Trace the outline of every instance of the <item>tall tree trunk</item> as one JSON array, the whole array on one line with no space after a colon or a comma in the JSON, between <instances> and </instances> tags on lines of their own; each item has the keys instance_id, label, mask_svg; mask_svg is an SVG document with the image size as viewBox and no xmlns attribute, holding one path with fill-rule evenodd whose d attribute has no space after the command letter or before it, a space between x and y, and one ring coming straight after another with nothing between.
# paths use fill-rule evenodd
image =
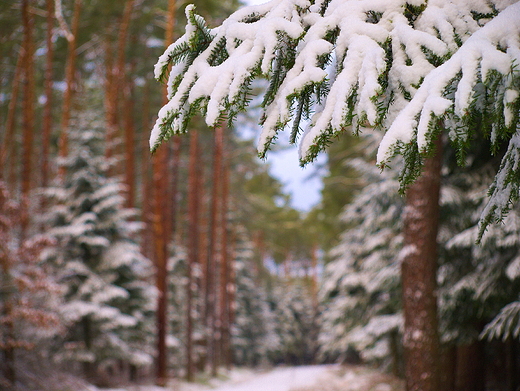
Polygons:
<instances>
[{"instance_id":1,"label":"tall tree trunk","mask_svg":"<svg viewBox=\"0 0 520 391\"><path fill-rule=\"evenodd\" d=\"M199 240L199 213L200 199L198 169L198 156L199 152L198 141L198 131L193 129L190 133L189 160L188 185L188 230L189 240L188 247L187 280L187 289L186 293L187 297L186 322L186 380L190 382L194 380L193 336L193 293L194 281L193 270L199 260L199 249L200 245Z\"/></svg>"},{"instance_id":2,"label":"tall tree trunk","mask_svg":"<svg viewBox=\"0 0 520 391\"><path fill-rule=\"evenodd\" d=\"M52 102L53 74L53 65L54 47L52 41L54 22L54 0L46 0L47 15L46 19L47 23L46 32L46 47L47 51L46 55L45 76L45 98L46 96L43 119L42 142L42 163L41 168L42 178L41 182L43 188L48 186L50 174L49 163L50 143L52 127Z\"/></svg>"},{"instance_id":3,"label":"tall tree trunk","mask_svg":"<svg viewBox=\"0 0 520 391\"><path fill-rule=\"evenodd\" d=\"M439 199L441 171L442 145L440 138L436 141L435 156L425 159L424 170L421 176L408 190L406 196L406 206L404 216L404 238L405 246L403 250L402 269L403 310L405 323L404 328L405 367L406 387L407 391L437 391L439 382L439 338L438 333L436 280L437 262L437 238L439 214Z\"/></svg>"},{"instance_id":4,"label":"tall tree trunk","mask_svg":"<svg viewBox=\"0 0 520 391\"><path fill-rule=\"evenodd\" d=\"M518 340L510 336L504 341L505 359L505 389L508 391L516 391L519 389L520 371L520 367L518 347Z\"/></svg>"},{"instance_id":5,"label":"tall tree trunk","mask_svg":"<svg viewBox=\"0 0 520 391\"><path fill-rule=\"evenodd\" d=\"M439 389L443 391L454 391L455 389L456 366L457 354L457 350L456 345L441 345L440 354L440 366L439 370L440 374L439 383Z\"/></svg>"},{"instance_id":6,"label":"tall tree trunk","mask_svg":"<svg viewBox=\"0 0 520 391\"><path fill-rule=\"evenodd\" d=\"M33 38L34 22L32 16L29 11L29 0L22 0L22 14L24 30L24 47L25 51L23 69L23 90L24 90L22 119L23 129L22 179L21 192L22 197L21 230L21 234L22 240L25 235L29 222L29 195L32 185L32 173L34 141L34 101L35 85L34 62L34 47Z\"/></svg>"},{"instance_id":7,"label":"tall tree trunk","mask_svg":"<svg viewBox=\"0 0 520 391\"><path fill-rule=\"evenodd\" d=\"M141 141L141 173L140 171L141 178L142 194L143 194L141 202L142 218L146 228L143 232L142 252L148 258L153 259L153 252L152 248L153 236L152 213L153 214L152 202L148 201L152 199L153 194L152 192L153 180L151 180L151 160L148 137L144 136ZM142 125L143 129L148 130L152 126L150 114L150 83L147 81L144 87L143 96ZM142 132L145 134L148 132Z\"/></svg>"},{"instance_id":8,"label":"tall tree trunk","mask_svg":"<svg viewBox=\"0 0 520 391\"><path fill-rule=\"evenodd\" d=\"M126 204L128 208L133 208L135 204L135 196L136 192L135 187L135 167L136 151L135 138L134 115L133 85L131 80L126 80L125 87L125 116L124 114L125 121L124 126L125 132L125 182L127 186L127 193Z\"/></svg>"},{"instance_id":9,"label":"tall tree trunk","mask_svg":"<svg viewBox=\"0 0 520 391\"><path fill-rule=\"evenodd\" d=\"M163 203L165 199L165 174L167 162L167 148L163 145L153 157L154 207L153 219L154 245L154 249L156 269L156 285L159 293L157 307L157 384L163 387L166 383L167 377L167 349L166 344L167 322L167 260L168 256L167 251L167 243L166 220L167 216L163 210Z\"/></svg>"},{"instance_id":10,"label":"tall tree trunk","mask_svg":"<svg viewBox=\"0 0 520 391\"><path fill-rule=\"evenodd\" d=\"M477 341L464 345L457 346L456 353L456 362L455 391L484 391L485 387L485 370L483 345L482 341Z\"/></svg>"},{"instance_id":11,"label":"tall tree trunk","mask_svg":"<svg viewBox=\"0 0 520 391\"><path fill-rule=\"evenodd\" d=\"M3 319L3 331L2 340L0 340L0 352L3 356L3 375L9 386L14 386L16 379L14 342L15 344L14 333L14 324L12 314L13 310L12 301L12 294L9 289L5 289L2 295L2 300L0 303L0 315ZM0 280L1 286L7 287L13 285L11 270L12 256L10 256L8 247L11 241L9 231L13 229L11 219L6 215L10 212L7 207L10 195L5 184L0 179L0 215L3 221L0 225Z\"/></svg>"},{"instance_id":12,"label":"tall tree trunk","mask_svg":"<svg viewBox=\"0 0 520 391\"><path fill-rule=\"evenodd\" d=\"M206 275L209 246L209 216L211 192L206 190L205 176L209 178L211 174L206 174L205 167L209 169L210 163L206 161L203 153L199 151L198 172L197 170L198 180L198 189L199 211L200 215L199 222L199 251L198 256L201 275L197 280L198 291L202 293L199 300L200 320L202 328L206 327L205 308L206 303L205 298L205 289L208 276ZM197 341L199 347L198 351L200 351L199 358L195 365L197 371L202 372L206 370L208 360L207 351L207 339L205 333Z\"/></svg>"},{"instance_id":13,"label":"tall tree trunk","mask_svg":"<svg viewBox=\"0 0 520 391\"><path fill-rule=\"evenodd\" d=\"M221 221L220 225L221 233L221 253L220 257L221 261L220 310L220 317L221 330L220 356L224 365L229 369L231 368L230 345L230 331L229 316L230 308L229 306L230 270L228 227L227 221L228 215L229 185L229 162L225 159L226 153L226 149L224 145L223 150L222 187L221 200Z\"/></svg>"},{"instance_id":14,"label":"tall tree trunk","mask_svg":"<svg viewBox=\"0 0 520 391\"><path fill-rule=\"evenodd\" d=\"M215 129L214 140L213 179L213 188L211 198L211 203L209 227L208 250L206 265L205 304L205 316L207 335L208 360L211 366L211 372L213 376L217 376L217 367L216 330L216 315L217 299L216 295L217 267L216 263L217 259L217 253L216 248L218 228L217 216L219 204L219 193L221 177L223 136L223 128L219 126Z\"/></svg>"},{"instance_id":15,"label":"tall tree trunk","mask_svg":"<svg viewBox=\"0 0 520 391\"><path fill-rule=\"evenodd\" d=\"M108 39L105 43L105 107L106 125L105 148L105 155L107 159L111 159L114 154L114 144L117 132L117 84L115 79L114 64L114 59L111 44Z\"/></svg>"},{"instance_id":16,"label":"tall tree trunk","mask_svg":"<svg viewBox=\"0 0 520 391\"><path fill-rule=\"evenodd\" d=\"M227 352L230 365L232 365L233 361L233 347L231 335L231 330L235 322L236 306L237 308L236 299L236 293L237 289L236 284L236 275L235 264L234 260L236 259L236 232L232 230L230 235L231 237L229 241L230 245L229 252L229 258L230 260L228 270L229 270L228 291L228 317L227 322L229 326L229 341L228 352Z\"/></svg>"},{"instance_id":17,"label":"tall tree trunk","mask_svg":"<svg viewBox=\"0 0 520 391\"><path fill-rule=\"evenodd\" d=\"M171 175L169 188L170 212L170 216L168 220L169 224L168 230L177 238L180 238L179 228L177 224L178 202L179 192L178 188L180 160L181 156L181 152L182 138L177 135L172 138L173 144L171 153L172 155L169 166L169 171Z\"/></svg>"},{"instance_id":18,"label":"tall tree trunk","mask_svg":"<svg viewBox=\"0 0 520 391\"><path fill-rule=\"evenodd\" d=\"M14 173L15 164L14 153L14 142L16 111L18 99L20 83L23 72L25 51L23 45L19 52L11 87L11 96L8 106L8 110L5 128L5 136L0 141L0 180L3 178L8 178L11 185L14 184L14 179L16 175ZM12 163L8 165L6 160L10 155ZM7 167L10 167L9 172L3 170Z\"/></svg>"},{"instance_id":19,"label":"tall tree trunk","mask_svg":"<svg viewBox=\"0 0 520 391\"><path fill-rule=\"evenodd\" d=\"M122 109L118 103L123 101L127 107L128 102L125 95L127 83L125 77L125 51L128 38L128 32L135 0L126 0L125 6L119 29L117 44L115 64L112 64L112 60L110 55L107 50L106 95L108 99L106 102L107 118L106 154L107 158L111 158L115 154L116 150L115 142L119 134L121 125L118 111ZM123 109L125 114L128 107ZM125 138L129 135L125 131Z\"/></svg>"},{"instance_id":20,"label":"tall tree trunk","mask_svg":"<svg viewBox=\"0 0 520 391\"><path fill-rule=\"evenodd\" d=\"M168 148L164 146L157 151L153 159L153 173L155 194L154 197L154 228L155 256L157 268L157 287L159 291L159 295L157 311L157 385L165 385L167 377L167 349L166 344L167 322L167 273L168 269L167 264L168 258L167 245L172 233L167 231L169 226L167 220L170 216L163 206L167 199L168 181ZM169 45L173 40L173 35L175 23L175 0L168 0L168 6L167 23L165 35L165 46Z\"/></svg>"},{"instance_id":21,"label":"tall tree trunk","mask_svg":"<svg viewBox=\"0 0 520 391\"><path fill-rule=\"evenodd\" d=\"M77 41L76 39L79 27L79 20L81 4L81 0L75 0L72 23L72 34L67 34L68 44L68 50L66 62L66 76L65 74L66 88L63 103L63 107L61 123L61 132L59 140L59 156L63 158L68 155L68 135L70 118L74 88L74 81L76 57L76 49ZM63 180L65 173L65 168L63 165L59 170L59 177Z\"/></svg>"}]
</instances>

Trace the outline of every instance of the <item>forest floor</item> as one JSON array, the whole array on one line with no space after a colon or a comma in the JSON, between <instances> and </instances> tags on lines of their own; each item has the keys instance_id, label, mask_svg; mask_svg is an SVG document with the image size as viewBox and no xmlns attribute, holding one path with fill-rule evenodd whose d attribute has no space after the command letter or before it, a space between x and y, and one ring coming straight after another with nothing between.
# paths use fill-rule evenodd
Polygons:
<instances>
[{"instance_id":1,"label":"forest floor","mask_svg":"<svg viewBox=\"0 0 520 391\"><path fill-rule=\"evenodd\" d=\"M317 365L313 366L289 367L280 367L267 371L253 371L245 369L235 369L220 377L204 383L188 383L176 381L164 388L155 386L132 386L123 388L99 389L99 391L401 391L405 389L402 380L376 370L361 366Z\"/></svg>"}]
</instances>

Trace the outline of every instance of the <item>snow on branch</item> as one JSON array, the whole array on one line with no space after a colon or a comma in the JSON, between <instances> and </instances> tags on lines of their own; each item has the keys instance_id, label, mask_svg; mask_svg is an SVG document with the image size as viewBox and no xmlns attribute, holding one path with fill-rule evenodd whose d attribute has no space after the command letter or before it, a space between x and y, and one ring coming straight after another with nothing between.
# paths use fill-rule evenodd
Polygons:
<instances>
[{"instance_id":1,"label":"snow on branch","mask_svg":"<svg viewBox=\"0 0 520 391\"><path fill-rule=\"evenodd\" d=\"M378 164L384 166L402 145L408 144L416 137L419 151L428 152L432 145L432 122L448 113L452 115L456 122L463 122L477 110L483 110L478 104L484 93L493 95L497 117L503 116L503 120L494 126L494 131L500 124L508 129L509 135L518 118L518 107L514 108L518 101L518 84L520 57L520 2L510 6L479 30L472 34L451 58L428 74L414 96L393 122L380 145L377 158ZM454 92L449 91L454 88Z\"/></svg>"},{"instance_id":2,"label":"snow on branch","mask_svg":"<svg viewBox=\"0 0 520 391\"><path fill-rule=\"evenodd\" d=\"M268 82L263 95L262 131L258 143L258 154L263 157L281 130L292 125L291 142L299 140L300 162L304 164L313 160L331 141L333 137L349 128L356 132L362 127L379 127L388 130L378 150L378 164L384 168L396 153L403 153L405 164L401 180L404 187L419 175L422 157L432 151L434 137L444 128L449 129L449 137L458 150L459 163L464 164L466 151L474 133L479 129L489 133L493 150L497 151L501 142L510 140L519 122L520 90L520 3L513 0L461 0L453 3L440 0L272 0L265 4L245 7L235 12L218 27L211 30L192 5L186 8L187 20L186 33L176 42L169 46L156 64L154 77L168 84L168 103L162 107L150 137L150 147L152 151L173 134L186 132L190 118L201 111L208 126L216 126L225 118L232 122L237 113L246 109L251 98L253 80L259 78ZM519 182L509 181L512 195L505 202L496 198L488 221L507 212L507 207L518 195ZM496 194L503 194L502 179L515 169L516 140L512 144L503 164L504 174L495 181Z\"/></svg>"},{"instance_id":3,"label":"snow on branch","mask_svg":"<svg viewBox=\"0 0 520 391\"><path fill-rule=\"evenodd\" d=\"M210 30L202 18L194 13L194 6L188 6L186 10L188 21L185 35L167 49L156 64L155 75L157 79L165 81L168 65L173 65L168 81L170 101L161 109L150 139L150 147L154 151L163 140L175 133L185 133L190 117L197 111L204 113L208 126L214 126L226 115L231 118L248 105L251 81L256 78L266 78L269 82L263 100L264 113L261 120L263 127L258 149L263 156L279 132L294 120L292 140L297 139L301 122L312 116L309 129L304 133L300 147L302 162L308 162L325 147L332 135L343 131L347 126L382 125L391 108L402 106L428 72L434 68L434 61L449 55L451 44L446 44L436 34L413 27L415 13L430 15L431 23L428 27L434 32L441 31L448 41L453 42L455 34L464 35L469 27L460 32L453 28L450 36L444 25L451 23L453 11L446 17L439 12L430 12L423 1L389 0L368 0L356 1L334 0L313 3L307 0L274 0L262 5L245 7L231 15L220 27ZM440 9L436 1L431 1L431 10Z\"/></svg>"},{"instance_id":4,"label":"snow on branch","mask_svg":"<svg viewBox=\"0 0 520 391\"><path fill-rule=\"evenodd\" d=\"M490 199L482 215L479 230L479 241L490 223L502 221L514 201L518 200L520 187L519 170L520 137L517 130L519 122L520 96L520 2L506 8L481 28L473 33L449 59L428 74L412 98L400 112L391 125L380 144L377 157L378 164L383 168L397 152L406 156L411 149L427 155L432 149L438 126L439 119L443 119L448 130L450 139L457 149L460 165L465 164L465 150L469 145L473 133L479 127L490 134L492 150L497 151L501 141L509 140L509 147L502 161L500 168L490 189ZM413 172L408 181L420 172L413 167L417 161L405 160L405 171Z\"/></svg>"},{"instance_id":5,"label":"snow on branch","mask_svg":"<svg viewBox=\"0 0 520 391\"><path fill-rule=\"evenodd\" d=\"M513 202L518 201L520 194L520 126L510 140L507 151L502 159L501 164L489 191L490 198L485 207L481 215L479 226L478 241L481 240L486 229L489 224L503 221L504 218L511 208Z\"/></svg>"}]
</instances>

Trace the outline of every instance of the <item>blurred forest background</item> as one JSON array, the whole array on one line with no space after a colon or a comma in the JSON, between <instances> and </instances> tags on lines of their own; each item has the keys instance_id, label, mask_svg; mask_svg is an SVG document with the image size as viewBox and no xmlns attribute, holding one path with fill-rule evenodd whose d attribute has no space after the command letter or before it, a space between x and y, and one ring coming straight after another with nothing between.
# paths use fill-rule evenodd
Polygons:
<instances>
[{"instance_id":1,"label":"blurred forest background","mask_svg":"<svg viewBox=\"0 0 520 391\"><path fill-rule=\"evenodd\" d=\"M188 136L177 136L151 157L148 145L149 132L165 97L165 87L153 79L153 65L166 46L183 33L185 2L170 0L6 0L0 6L0 389L66 390L70 377L105 386L148 380L164 385L169 378L182 377L192 381L201 376L217 376L219 368L237 366L295 365L321 362L366 363L403 377L402 318L399 253L402 246L403 197L398 194L397 169L380 172L373 156L380 134L368 132L359 137L346 134L329 148L321 203L306 213L293 208L279 181L269 174L268 166L257 159L253 141L242 136L258 120L254 109L240 116L234 128L208 129L198 120ZM443 390L517 390L520 385L520 210L515 206L502 225L491 227L480 246L475 245L477 222L500 157L491 157L484 142L468 153L470 164L464 168L456 167L454 153L446 150L443 167L437 282ZM232 0L195 0L199 12L215 25L240 5Z\"/></svg>"}]
</instances>

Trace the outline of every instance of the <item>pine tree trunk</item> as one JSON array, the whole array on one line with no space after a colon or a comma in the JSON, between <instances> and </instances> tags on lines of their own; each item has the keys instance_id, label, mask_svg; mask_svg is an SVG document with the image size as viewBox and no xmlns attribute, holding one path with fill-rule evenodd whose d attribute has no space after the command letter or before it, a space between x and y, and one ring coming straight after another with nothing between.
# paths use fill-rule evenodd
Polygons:
<instances>
[{"instance_id":1,"label":"pine tree trunk","mask_svg":"<svg viewBox=\"0 0 520 391\"><path fill-rule=\"evenodd\" d=\"M406 385L407 391L437 391L439 382L439 338L438 333L436 280L437 260L437 239L439 212L440 172L441 168L442 146L440 139L436 143L436 155L425 160L423 173L408 190L406 196L406 206L404 216L404 238L405 246L403 250L402 269L403 310L405 323L404 328L405 369Z\"/></svg>"},{"instance_id":2,"label":"pine tree trunk","mask_svg":"<svg viewBox=\"0 0 520 391\"><path fill-rule=\"evenodd\" d=\"M227 159L224 159L225 151L223 147L223 159L226 162L223 164L222 179L221 224L220 222L221 234L221 256L220 254L222 272L221 273L221 282L220 291L221 295L220 302L220 313L221 333L220 355L222 358L222 362L229 370L231 366L230 353L230 344L229 303L230 265L228 240L228 226L227 222L228 210L229 188L229 168Z\"/></svg>"},{"instance_id":3,"label":"pine tree trunk","mask_svg":"<svg viewBox=\"0 0 520 391\"><path fill-rule=\"evenodd\" d=\"M205 168L210 166L209 162L205 161L203 154L199 150L199 160L197 165L198 185L198 197L200 218L199 219L199 251L198 256L200 269L202 273L199 279L197 279L197 285L199 292L202 292L200 299L201 323L202 328L206 327L205 309L206 301L205 293L206 281L208 277L206 274L209 244L209 214L210 204L209 197L211 196L210 191L206 192L205 184L206 186L205 176L211 176L205 172ZM199 358L196 364L197 371L204 372L208 361L207 350L207 339L205 334L197 341L199 346L197 350L200 352Z\"/></svg>"},{"instance_id":4,"label":"pine tree trunk","mask_svg":"<svg viewBox=\"0 0 520 391\"><path fill-rule=\"evenodd\" d=\"M520 367L518 347L518 340L510 336L504 341L505 355L505 389L508 391L518 391L520 384Z\"/></svg>"},{"instance_id":5,"label":"pine tree trunk","mask_svg":"<svg viewBox=\"0 0 520 391\"><path fill-rule=\"evenodd\" d=\"M108 39L105 43L105 106L106 126L105 155L107 159L113 158L114 150L114 142L117 132L117 88L114 70L114 61L111 44Z\"/></svg>"},{"instance_id":6,"label":"pine tree trunk","mask_svg":"<svg viewBox=\"0 0 520 391\"><path fill-rule=\"evenodd\" d=\"M63 103L63 107L61 123L61 132L59 140L59 156L63 158L68 155L68 135L70 118L74 88L74 80L76 56L76 47L77 43L76 38L78 34L80 10L81 6L81 0L75 0L72 23L72 34L67 37L69 37L67 58L66 61L66 88ZM65 168L60 166L59 173L60 178L63 179L65 175Z\"/></svg>"},{"instance_id":7,"label":"pine tree trunk","mask_svg":"<svg viewBox=\"0 0 520 391\"><path fill-rule=\"evenodd\" d=\"M140 154L141 158L141 169L140 174L141 178L142 194L141 206L142 212L141 216L146 228L142 234L142 251L145 256L151 259L153 258L152 244L153 234L153 228L151 219L152 213L152 203L147 201L152 199L152 190L153 182L151 179L151 158L149 146L149 140L147 136L144 136L141 141L141 150ZM144 86L142 108L143 106L142 115L143 115L142 124L143 129L151 129L152 125L150 115L150 85L148 80Z\"/></svg>"},{"instance_id":8,"label":"pine tree trunk","mask_svg":"<svg viewBox=\"0 0 520 391\"><path fill-rule=\"evenodd\" d=\"M236 243L235 237L236 235L234 231L231 231L231 238L229 241L230 245L229 252L229 261L230 259L228 270L229 270L228 291L228 317L227 321L229 329L229 340L228 353L227 351L230 367L233 363L233 342L231 332L231 330L235 322L236 306L237 308L236 299L236 293L237 289L236 280L236 271L234 266L235 264L234 260L236 259L235 248Z\"/></svg>"},{"instance_id":9,"label":"pine tree trunk","mask_svg":"<svg viewBox=\"0 0 520 391\"><path fill-rule=\"evenodd\" d=\"M214 137L213 179L213 188L211 198L211 203L209 227L208 250L206 265L205 305L205 316L207 331L207 336L208 360L211 366L211 372L213 376L217 376L217 346L216 335L217 321L216 317L217 303L216 291L217 283L217 250L216 245L217 241L218 225L217 216L219 204L219 193L221 178L222 158L223 136L223 127L216 127Z\"/></svg>"},{"instance_id":10,"label":"pine tree trunk","mask_svg":"<svg viewBox=\"0 0 520 391\"><path fill-rule=\"evenodd\" d=\"M29 222L29 195L32 185L32 175L34 140L34 103L35 85L34 62L34 47L33 38L34 22L32 16L29 11L29 0L22 0L22 14L24 30L24 48L25 52L23 64L23 90L24 94L23 101L23 111L22 116L23 138L22 169L22 179L21 190L22 200L21 223L21 237L24 238Z\"/></svg>"},{"instance_id":11,"label":"pine tree trunk","mask_svg":"<svg viewBox=\"0 0 520 391\"><path fill-rule=\"evenodd\" d=\"M163 204L165 197L165 175L167 160L167 148L164 146L157 151L153 159L154 207L153 219L154 245L154 249L156 269L156 284L159 294L157 308L157 385L164 386L167 379L167 351L166 344L167 322L167 239L165 229L166 225L165 220L166 216L163 210Z\"/></svg>"},{"instance_id":12,"label":"pine tree trunk","mask_svg":"<svg viewBox=\"0 0 520 391\"><path fill-rule=\"evenodd\" d=\"M135 196L136 192L135 187L135 161L136 155L135 134L134 119L133 115L134 111L133 88L132 80L127 79L125 85L125 95L124 99L125 103L125 116L124 114L125 121L124 126L125 132L125 182L127 186L126 203L127 207L132 208L135 206Z\"/></svg>"},{"instance_id":13,"label":"pine tree trunk","mask_svg":"<svg viewBox=\"0 0 520 391\"><path fill-rule=\"evenodd\" d=\"M170 216L167 210L165 211L163 206L168 197L168 149L166 145L159 149L154 157L153 168L154 187L155 191L154 200L154 232L155 254L157 269L157 286L159 293L157 312L157 384L161 386L165 385L167 378L167 348L166 344L167 326L167 311L168 293L167 289L168 253L167 249L168 243L171 237L171 232L168 232L169 225L167 221ZM173 31L175 23L174 0L169 0L168 5L167 25L165 35L165 46L169 45L173 40ZM128 0L128 4L133 0Z\"/></svg>"},{"instance_id":14,"label":"pine tree trunk","mask_svg":"<svg viewBox=\"0 0 520 391\"><path fill-rule=\"evenodd\" d=\"M456 353L456 362L455 391L484 391L485 387L485 371L483 346L481 341L473 341L472 343L464 345L457 346Z\"/></svg>"},{"instance_id":15,"label":"pine tree trunk","mask_svg":"<svg viewBox=\"0 0 520 391\"><path fill-rule=\"evenodd\" d=\"M193 340L193 319L192 315L193 309L193 288L194 284L193 269L198 261L199 253L199 209L200 199L198 171L198 156L199 152L198 141L198 131L193 129L190 133L189 162L188 183L188 231L189 235L188 252L187 283L186 293L187 297L186 322L186 380L190 382L194 380Z\"/></svg>"},{"instance_id":16,"label":"pine tree trunk","mask_svg":"<svg viewBox=\"0 0 520 391\"><path fill-rule=\"evenodd\" d=\"M168 219L169 225L169 231L175 236L174 240L180 239L180 230L177 224L178 203L179 191L179 172L182 140L181 136L177 135L173 137L172 154L169 169L171 176L169 192L170 208L170 218Z\"/></svg>"},{"instance_id":17,"label":"pine tree trunk","mask_svg":"<svg viewBox=\"0 0 520 391\"><path fill-rule=\"evenodd\" d=\"M46 47L47 51L46 55L45 76L45 101L42 136L42 150L41 181L42 187L47 187L49 182L50 172L49 163L49 159L52 125L52 109L53 65L54 47L52 41L54 22L54 0L46 0L47 15L46 19L47 23L46 38Z\"/></svg>"},{"instance_id":18,"label":"pine tree trunk","mask_svg":"<svg viewBox=\"0 0 520 391\"><path fill-rule=\"evenodd\" d=\"M126 0L125 6L119 29L116 53L116 61L113 65L110 57L109 50L107 50L107 66L106 95L108 99L106 100L107 120L107 131L106 156L110 159L116 152L116 147L115 142L119 134L121 126L119 113L119 109L127 114L128 104L125 94L128 84L125 77L125 52L128 36L128 32L135 0ZM125 140L131 130L125 129ZM123 109L118 102L124 102L125 106ZM121 166L114 170L117 173L121 171ZM127 175L124 179L128 179Z\"/></svg>"},{"instance_id":19,"label":"pine tree trunk","mask_svg":"<svg viewBox=\"0 0 520 391\"><path fill-rule=\"evenodd\" d=\"M439 370L440 374L439 385L439 389L443 391L455 391L455 386L456 366L457 348L453 345L447 345L441 346L440 355L440 366Z\"/></svg>"},{"instance_id":20,"label":"pine tree trunk","mask_svg":"<svg viewBox=\"0 0 520 391\"><path fill-rule=\"evenodd\" d=\"M14 385L16 379L15 364L15 354L13 345L14 341L14 326L12 316L12 297L13 293L7 287L14 285L12 280L11 267L12 258L9 254L8 246L10 245L11 239L9 232L13 228L9 218L7 206L10 196L4 183L0 179L0 216L4 222L0 226L0 286L5 287L2 293L2 301L0 301L0 318L2 318L2 333L0 343L0 356L3 356L3 375L9 386Z\"/></svg>"},{"instance_id":21,"label":"pine tree trunk","mask_svg":"<svg viewBox=\"0 0 520 391\"><path fill-rule=\"evenodd\" d=\"M13 179L16 175L14 173L15 166L14 151L14 137L16 122L16 111L18 99L20 83L23 72L24 63L25 49L22 47L19 52L11 87L11 95L8 106L8 110L5 128L5 135L2 140L0 137L0 181L3 178L9 178L9 182L12 186L14 183ZM7 159L9 155L11 158L11 164L7 164ZM9 172L3 170L8 167L10 168Z\"/></svg>"}]
</instances>

